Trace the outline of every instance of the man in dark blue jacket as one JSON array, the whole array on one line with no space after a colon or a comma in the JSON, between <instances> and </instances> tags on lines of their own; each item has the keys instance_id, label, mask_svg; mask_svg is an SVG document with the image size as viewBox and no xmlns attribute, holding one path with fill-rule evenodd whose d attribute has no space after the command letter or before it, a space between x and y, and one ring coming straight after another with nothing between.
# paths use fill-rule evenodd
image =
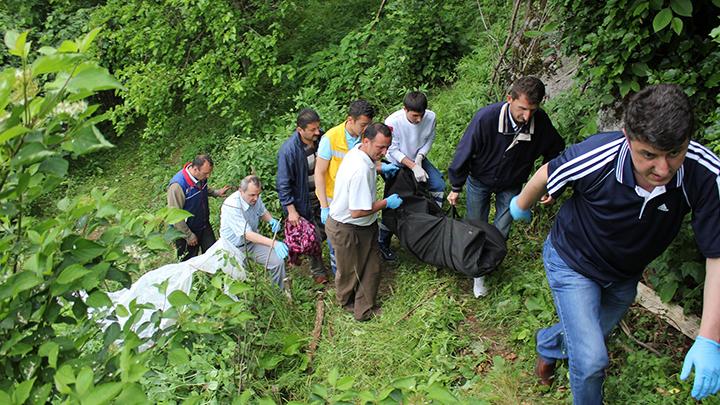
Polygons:
<instances>
[{"instance_id":1,"label":"man in dark blue jacket","mask_svg":"<svg viewBox=\"0 0 720 405\"><path fill-rule=\"evenodd\" d=\"M325 239L324 227L320 219L320 204L315 194L314 171L319 140L322 133L320 129L320 119L317 113L311 109L303 109L299 114L296 122L297 128L281 147L278 153L278 166L276 184L279 200L290 224L297 225L301 217L313 223L320 236ZM325 267L321 258L310 256L310 269L316 283L323 284L327 282L327 276Z\"/></svg>"},{"instance_id":2,"label":"man in dark blue jacket","mask_svg":"<svg viewBox=\"0 0 720 405\"><path fill-rule=\"evenodd\" d=\"M230 186L226 186L218 190L214 190L208 187L207 181L213 170L214 163L208 154L200 154L191 162L186 163L182 169L175 174L169 183L167 191L168 207L182 209L194 214L189 219L171 225L184 235L175 241L177 253L181 261L186 260L199 254L200 248L204 253L215 243L216 239L209 218L209 211L208 196L223 197Z\"/></svg>"},{"instance_id":3,"label":"man in dark blue jacket","mask_svg":"<svg viewBox=\"0 0 720 405\"><path fill-rule=\"evenodd\" d=\"M545 85L536 77L523 77L513 83L506 101L484 107L476 113L458 144L454 158L448 170L452 190L447 198L451 205L455 205L463 187L467 181L466 218L488 222L491 195L495 194L495 214L494 225L507 239L512 219L508 211L510 199L519 193L522 185L527 179L537 158L542 156L546 162L560 154L566 145L547 115L539 106L545 95ZM475 280L475 296L487 294L481 277Z\"/></svg>"}]
</instances>

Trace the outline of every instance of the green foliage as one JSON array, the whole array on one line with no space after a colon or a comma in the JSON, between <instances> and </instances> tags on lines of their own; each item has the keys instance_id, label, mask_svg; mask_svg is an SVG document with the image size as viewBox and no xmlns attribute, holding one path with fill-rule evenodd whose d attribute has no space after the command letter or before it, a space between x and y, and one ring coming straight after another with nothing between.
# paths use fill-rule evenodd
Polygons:
<instances>
[{"instance_id":1,"label":"green foliage","mask_svg":"<svg viewBox=\"0 0 720 405\"><path fill-rule=\"evenodd\" d=\"M605 2L575 2L562 0L557 2L562 6L562 14L558 19L565 25L563 31L566 50L584 55L579 72L581 77L590 81L594 90L603 95L605 103L609 104L616 93L623 97L648 84L671 82L682 85L693 98L703 123L705 116L716 107L714 98L720 79L720 69L717 62L720 57L720 52L710 37L711 30L718 27L718 20L711 17L717 15L718 6L710 0L693 2L689 0L616 0Z\"/></svg>"},{"instance_id":2,"label":"green foliage","mask_svg":"<svg viewBox=\"0 0 720 405\"><path fill-rule=\"evenodd\" d=\"M124 102L114 110L113 116L116 128L121 133L138 118L145 123L144 137L161 137L172 134L179 117L188 117L192 120L206 118L220 120L229 126L227 133L252 134L252 122L263 117L262 111L273 96L272 87L294 76L294 68L278 61L276 44L281 40L281 32L276 20L283 18L292 4L288 1L273 2L253 1L242 4L228 1L208 2L191 2L168 0L158 4L141 1L110 1L95 14L92 25L109 25L113 30L101 47L100 55L104 62L113 67L117 76L127 82L127 90L121 93Z\"/></svg>"},{"instance_id":3,"label":"green foliage","mask_svg":"<svg viewBox=\"0 0 720 405\"><path fill-rule=\"evenodd\" d=\"M150 251L149 242L162 237L162 216L120 211L108 202L109 195L95 190L90 196L58 200L53 216L44 218L33 215L33 207L67 176L69 159L111 146L95 126L106 117L96 114L98 105L88 105L83 99L104 90L122 88L119 83L86 54L99 30L95 30L74 41L64 41L59 48L41 47L37 56L33 51L27 33L8 32L4 35L8 53L19 64L19 68L9 68L0 73L0 151L3 163L0 167L0 243L3 247L0 257L2 285L0 292L0 392L12 398L12 403L23 403L27 397L34 403L44 403L49 397L66 399L70 402L103 403L120 396L134 403L145 397L137 388L137 381L144 372L137 352L138 340L131 331L125 334L126 344L121 351L106 351L115 339L106 337L100 354L89 348L98 344L99 327L88 321L88 308L107 305L106 287L108 282L128 283L131 273L142 269L143 251ZM153 248L163 250L168 246L162 244Z\"/></svg>"}]
</instances>

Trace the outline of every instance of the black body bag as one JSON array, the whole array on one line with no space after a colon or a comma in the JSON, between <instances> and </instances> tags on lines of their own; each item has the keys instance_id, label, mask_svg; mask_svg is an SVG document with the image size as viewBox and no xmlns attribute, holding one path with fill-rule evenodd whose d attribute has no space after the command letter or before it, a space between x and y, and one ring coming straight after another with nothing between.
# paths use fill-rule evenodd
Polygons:
<instances>
[{"instance_id":1,"label":"black body bag","mask_svg":"<svg viewBox=\"0 0 720 405\"><path fill-rule=\"evenodd\" d=\"M403 199L403 203L397 210L385 209L382 214L383 222L399 239L402 246L423 262L451 269L471 277L478 277L489 273L496 269L506 255L507 251L505 239L493 225L480 221L467 222L457 219L455 208L451 207L451 216L446 215L437 205L427 189L427 183L417 183L411 170L407 168L402 168L394 178L386 179L384 193L386 197L396 192Z\"/></svg>"}]
</instances>

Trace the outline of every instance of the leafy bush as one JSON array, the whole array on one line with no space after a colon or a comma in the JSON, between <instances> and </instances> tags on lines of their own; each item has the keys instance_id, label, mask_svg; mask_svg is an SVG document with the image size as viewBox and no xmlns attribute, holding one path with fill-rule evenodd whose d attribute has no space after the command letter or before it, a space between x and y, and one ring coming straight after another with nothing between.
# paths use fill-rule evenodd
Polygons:
<instances>
[{"instance_id":1,"label":"leafy bush","mask_svg":"<svg viewBox=\"0 0 720 405\"><path fill-rule=\"evenodd\" d=\"M0 303L0 402L21 404L28 398L34 403L43 403L51 397L94 403L106 401L118 395L137 398L139 374L132 344L112 353L105 351L115 339L106 333L100 356L89 348L97 338L100 329L88 320L88 308L105 306L109 301L104 291L109 280L127 284L131 273L141 269L142 251L167 249L166 238L159 231L163 218L154 215L119 211L108 202L108 195L95 191L91 196L59 200L53 217L35 217L33 207L66 177L70 158L111 146L96 127L106 116L95 115L98 105L88 105L82 100L104 90L121 88L120 84L86 54L99 30L94 30L76 41L64 41L59 48L43 47L34 59L27 33L7 32L4 38L10 54L19 64L19 68L7 68L0 75L0 152L4 164L0 166L0 218L1 272ZM130 331L125 337L130 343L133 337Z\"/></svg>"}]
</instances>

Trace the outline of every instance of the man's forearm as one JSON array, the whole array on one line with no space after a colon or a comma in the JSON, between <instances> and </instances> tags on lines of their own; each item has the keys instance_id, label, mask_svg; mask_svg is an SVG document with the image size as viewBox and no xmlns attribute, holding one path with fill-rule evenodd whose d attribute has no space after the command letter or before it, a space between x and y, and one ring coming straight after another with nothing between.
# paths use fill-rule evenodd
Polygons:
<instances>
[{"instance_id":1,"label":"man's forearm","mask_svg":"<svg viewBox=\"0 0 720 405\"><path fill-rule=\"evenodd\" d=\"M699 334L704 337L720 343L720 258L713 259L706 259L706 274L704 286L704 293L702 319Z\"/></svg>"},{"instance_id":2,"label":"man's forearm","mask_svg":"<svg viewBox=\"0 0 720 405\"><path fill-rule=\"evenodd\" d=\"M547 164L545 164L535 173L531 179L522 190L517 199L517 204L520 209L527 210L531 208L543 195L547 193L546 189L548 178L548 171Z\"/></svg>"},{"instance_id":3,"label":"man's forearm","mask_svg":"<svg viewBox=\"0 0 720 405\"><path fill-rule=\"evenodd\" d=\"M378 200L374 202L370 210L350 210L351 218L357 218L364 217L375 213L383 209L387 206L387 202L386 198L381 200Z\"/></svg>"}]
</instances>

